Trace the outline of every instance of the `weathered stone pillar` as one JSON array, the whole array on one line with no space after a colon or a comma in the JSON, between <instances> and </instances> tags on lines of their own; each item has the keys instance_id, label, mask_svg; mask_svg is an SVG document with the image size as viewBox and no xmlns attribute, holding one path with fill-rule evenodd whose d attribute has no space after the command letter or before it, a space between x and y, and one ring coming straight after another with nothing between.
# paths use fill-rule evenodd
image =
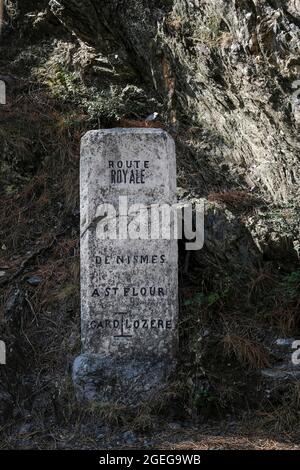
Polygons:
<instances>
[{"instance_id":1,"label":"weathered stone pillar","mask_svg":"<svg viewBox=\"0 0 300 470\"><path fill-rule=\"evenodd\" d=\"M79 398L106 402L111 400L131 404L138 403L165 386L176 362L177 336L177 241L173 235L174 221L170 211L171 221L168 228L168 207L176 203L176 164L174 143L167 133L159 129L112 129L89 132L82 138L80 187L81 207L81 313L82 355L76 358L73 369L73 378ZM165 236L169 228L171 233L169 239Z\"/></svg>"}]
</instances>

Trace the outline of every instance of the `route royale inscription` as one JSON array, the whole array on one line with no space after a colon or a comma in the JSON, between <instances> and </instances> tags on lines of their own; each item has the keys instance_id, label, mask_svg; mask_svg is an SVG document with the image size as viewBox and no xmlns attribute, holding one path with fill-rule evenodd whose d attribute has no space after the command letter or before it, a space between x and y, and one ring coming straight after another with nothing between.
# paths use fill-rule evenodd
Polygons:
<instances>
[{"instance_id":1,"label":"route royale inscription","mask_svg":"<svg viewBox=\"0 0 300 470\"><path fill-rule=\"evenodd\" d=\"M155 204L176 204L176 165L174 143L167 133L159 129L113 129L88 132L82 139L80 181L81 215L81 314L82 354L74 361L73 376L78 396L83 399L94 399L102 401L116 400L126 403L137 403L164 386L174 368L177 343L177 241L173 238L143 239L137 236L133 239L119 236L115 239L100 237L99 233L105 233L104 223L122 222L123 214L116 212L114 216L101 212L99 208L109 205L118 208L120 198L127 198L128 205L141 204L145 207ZM128 221L126 218L126 235Z\"/></svg>"}]
</instances>

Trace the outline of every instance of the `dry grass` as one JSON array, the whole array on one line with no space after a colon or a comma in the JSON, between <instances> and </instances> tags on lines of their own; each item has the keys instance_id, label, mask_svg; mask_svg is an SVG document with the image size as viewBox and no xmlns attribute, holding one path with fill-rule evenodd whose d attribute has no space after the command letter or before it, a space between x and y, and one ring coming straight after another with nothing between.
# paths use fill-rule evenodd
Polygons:
<instances>
[{"instance_id":1,"label":"dry grass","mask_svg":"<svg viewBox=\"0 0 300 470\"><path fill-rule=\"evenodd\" d=\"M240 363L248 366L255 369L259 369L269 366L269 361L268 354L265 348L261 343L255 342L251 340L246 337L240 336L233 334L227 333L223 338L223 342L225 353L229 355L233 354L237 358Z\"/></svg>"},{"instance_id":2,"label":"dry grass","mask_svg":"<svg viewBox=\"0 0 300 470\"><path fill-rule=\"evenodd\" d=\"M280 305L271 311L267 312L264 316L266 322L273 328L279 331L283 336L292 334L296 331L299 324L299 305L297 302L296 304L292 302L292 303Z\"/></svg>"},{"instance_id":3,"label":"dry grass","mask_svg":"<svg viewBox=\"0 0 300 470\"><path fill-rule=\"evenodd\" d=\"M59 446L62 441L74 443L73 436L78 432L80 443L89 446L94 436L88 437L79 431L81 425L89 426L93 423L104 422L113 427L127 426L137 432L155 429L159 420L168 418L179 411L185 415L196 416L194 397L205 381L208 385L208 394L204 395L203 408L208 408L211 398L216 399L216 406L234 409L239 392L233 384L234 370L224 378L221 371L216 378L214 370L217 360L211 350L204 360L205 346L198 339L204 328L209 330L208 341L230 324L232 310L237 329L231 328L224 337L221 349L228 355L233 355L241 365L255 369L268 366L268 356L263 345L250 337L250 326L244 337L237 335L240 309L248 301L257 302L262 295L270 294L276 284L271 271L263 270L254 274L249 291L238 293L236 301L219 293L227 290L213 284L214 272L209 281L209 267L203 272L193 271L193 285L187 298L200 290L206 292L207 304L184 310L185 318L179 326L184 337L186 357L181 370L181 380L163 393L159 394L134 413L124 406L93 404L88 410L75 402L73 385L70 378L70 365L80 350L78 207L78 183L79 141L87 125L87 117L82 110L70 109L50 98L40 89L30 89L21 94L3 110L0 132L0 142L5 142L9 169L7 174L11 179L3 184L0 207L1 229L1 243L5 248L1 249L0 264L10 273L17 272L26 255L51 244L49 250L33 258L11 286L0 289L2 310L16 285L27 295L20 329L16 328L13 334L13 352L11 358L14 368L12 386L17 410L22 410L18 417L21 423L29 413L40 427L41 447ZM187 152L186 135L183 131L182 142L177 137L177 144L181 146L181 172L187 188L199 185L199 165L195 156L201 153L196 147ZM246 191L228 190L210 193L208 199L237 207L253 207L255 197ZM271 312L270 323L288 331L296 326L297 306L294 301L288 306L279 304ZM163 127L162 122L124 119L119 122L122 127ZM172 96L175 83L169 64L166 60L162 64L166 88ZM197 446L200 441L188 436L182 436L180 445ZM35 288L27 283L27 276L39 275L43 281ZM181 29L180 19L174 17L169 25L174 32ZM219 39L219 18L211 23ZM230 446L247 444L240 438L229 442ZM16 380L16 372L27 384L21 386ZM218 438L214 437L207 445L219 445ZM11 178L12 169L16 169L17 179ZM48 429L54 444L47 442ZM203 277L209 286L202 290ZM202 183L201 191L206 191L206 182ZM54 422L59 428L52 432ZM207 359L207 371L202 367ZM24 437L34 437L31 432ZM220 371L224 364L221 357ZM218 301L213 301L218 292Z\"/></svg>"},{"instance_id":4,"label":"dry grass","mask_svg":"<svg viewBox=\"0 0 300 470\"><path fill-rule=\"evenodd\" d=\"M5 222L1 226L0 264L6 269L1 281L17 273L15 279L0 289L0 305L2 316L8 300L18 287L24 299L22 305L16 307L21 320L12 324L1 323L1 337L5 338L11 349L7 374L3 379L17 403L16 408L25 414L27 409L31 409L36 428L46 428L49 417L57 423L71 422L77 424L84 418L76 402L68 368L80 350L78 204L78 172L80 135L84 133L86 124L79 115L71 121L64 114L67 110L54 112L54 106L59 107L39 90L32 94L19 96L14 105L5 110L5 125L1 127L0 133L6 146L7 181L2 181L0 219ZM36 286L28 285L27 278L33 275L39 276L42 282ZM19 386L18 377L30 377L28 385ZM28 258L24 270L19 270Z\"/></svg>"},{"instance_id":5,"label":"dry grass","mask_svg":"<svg viewBox=\"0 0 300 470\"><path fill-rule=\"evenodd\" d=\"M165 127L162 122L158 121L157 121L135 120L122 118L119 123L121 127L126 128L163 128Z\"/></svg>"}]
</instances>

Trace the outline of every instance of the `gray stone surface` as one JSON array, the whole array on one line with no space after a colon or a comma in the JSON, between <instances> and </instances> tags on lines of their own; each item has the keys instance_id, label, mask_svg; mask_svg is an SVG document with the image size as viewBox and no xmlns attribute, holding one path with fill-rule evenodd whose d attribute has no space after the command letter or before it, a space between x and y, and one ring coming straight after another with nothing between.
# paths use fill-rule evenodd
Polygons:
<instances>
[{"instance_id":1,"label":"gray stone surface","mask_svg":"<svg viewBox=\"0 0 300 470\"><path fill-rule=\"evenodd\" d=\"M103 204L112 203L117 211L116 221L123 223L118 213L119 197L126 196L129 208L132 204L143 204L148 207L152 204L176 204L176 160L173 140L161 129L114 129L88 132L82 139L81 158L81 305L82 354L74 361L73 376L78 395L81 399L114 400L130 403L137 402L165 385L175 365L177 342L177 240L121 239L101 239L99 227L105 220L99 208ZM115 173L117 169L128 171Z\"/></svg>"},{"instance_id":2,"label":"gray stone surface","mask_svg":"<svg viewBox=\"0 0 300 470\"><path fill-rule=\"evenodd\" d=\"M7 392L3 390L0 390L0 424L5 424L7 418L10 414L14 404L12 396Z\"/></svg>"}]
</instances>

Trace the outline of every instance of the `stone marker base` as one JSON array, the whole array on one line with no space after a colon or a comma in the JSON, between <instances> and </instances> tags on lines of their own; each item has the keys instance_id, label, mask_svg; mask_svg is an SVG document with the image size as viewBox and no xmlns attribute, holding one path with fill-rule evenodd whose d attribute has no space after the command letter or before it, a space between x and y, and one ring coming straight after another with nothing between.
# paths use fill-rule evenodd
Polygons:
<instances>
[{"instance_id":1,"label":"stone marker base","mask_svg":"<svg viewBox=\"0 0 300 470\"><path fill-rule=\"evenodd\" d=\"M121 359L116 365L116 358L101 357L95 354L82 354L75 359L73 366L73 380L77 397L81 401L96 401L104 403L110 403L112 402L132 406L138 405L163 390L167 386L169 378L174 371L175 365L171 361L166 364L166 358L148 361L131 360L127 362Z\"/></svg>"}]
</instances>

